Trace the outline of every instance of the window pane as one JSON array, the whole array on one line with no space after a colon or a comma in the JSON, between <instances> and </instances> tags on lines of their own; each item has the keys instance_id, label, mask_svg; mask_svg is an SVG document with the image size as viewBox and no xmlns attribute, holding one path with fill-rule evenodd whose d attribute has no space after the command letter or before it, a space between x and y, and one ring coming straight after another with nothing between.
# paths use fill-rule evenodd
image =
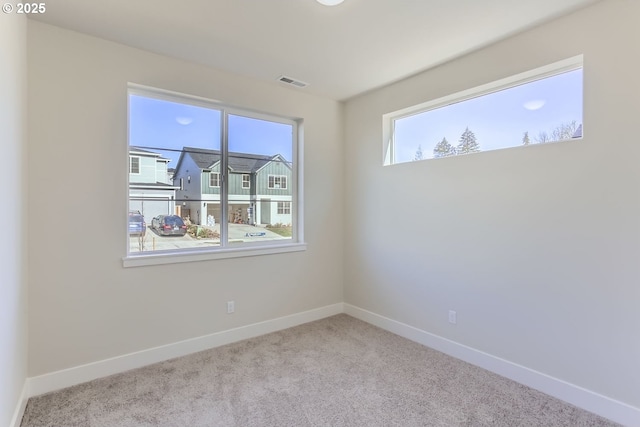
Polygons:
<instances>
[{"instance_id":1,"label":"window pane","mask_svg":"<svg viewBox=\"0 0 640 427\"><path fill-rule=\"evenodd\" d=\"M294 152L294 121L249 113L245 115L229 114L228 108L213 104L209 108L206 103L151 92L149 96L136 89L130 89L129 104L129 254L153 251L171 251L224 248L231 244L270 242L284 239L293 240L296 227L294 222L295 200L291 177L295 177Z\"/></svg>"},{"instance_id":2,"label":"window pane","mask_svg":"<svg viewBox=\"0 0 640 427\"><path fill-rule=\"evenodd\" d=\"M290 204L294 201L292 189L283 184L290 180L293 173L293 125L237 115L229 115L228 130L229 165L230 172L228 185L229 197L229 212L228 229L229 241L233 243L267 240L292 239L293 220L291 207L287 210L279 209L278 202L286 202ZM243 185L248 179L249 185Z\"/></svg>"},{"instance_id":3,"label":"window pane","mask_svg":"<svg viewBox=\"0 0 640 427\"><path fill-rule=\"evenodd\" d=\"M138 157L130 157L130 173L133 174L139 174L140 172L140 158Z\"/></svg>"},{"instance_id":4,"label":"window pane","mask_svg":"<svg viewBox=\"0 0 640 427\"><path fill-rule=\"evenodd\" d=\"M131 166L129 181L129 253L220 246L219 231L217 221L220 215L220 190L209 185L209 174L219 166L221 135L220 130L221 114L219 110L132 94L129 97L129 151Z\"/></svg>"},{"instance_id":5,"label":"window pane","mask_svg":"<svg viewBox=\"0 0 640 427\"><path fill-rule=\"evenodd\" d=\"M418 111L414 114L394 120L394 163L458 155L525 145L582 138L583 98L583 73L581 68L575 70L532 81L502 90L425 111Z\"/></svg>"}]
</instances>

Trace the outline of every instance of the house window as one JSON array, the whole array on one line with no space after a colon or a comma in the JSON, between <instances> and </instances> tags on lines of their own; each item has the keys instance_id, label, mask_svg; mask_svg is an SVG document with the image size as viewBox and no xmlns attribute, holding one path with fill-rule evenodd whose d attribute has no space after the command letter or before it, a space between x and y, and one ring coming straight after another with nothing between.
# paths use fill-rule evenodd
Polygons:
<instances>
[{"instance_id":1,"label":"house window","mask_svg":"<svg viewBox=\"0 0 640 427\"><path fill-rule=\"evenodd\" d=\"M291 212L291 203L289 202L277 202L277 213L280 214L290 214Z\"/></svg>"},{"instance_id":2,"label":"house window","mask_svg":"<svg viewBox=\"0 0 640 427\"><path fill-rule=\"evenodd\" d=\"M484 151L561 141L582 139L583 130L583 59L582 55L488 84L384 115L383 120L384 165L388 165L427 159L456 156Z\"/></svg>"},{"instance_id":3,"label":"house window","mask_svg":"<svg viewBox=\"0 0 640 427\"><path fill-rule=\"evenodd\" d=\"M129 159L130 159L129 168L129 173L134 174L140 174L140 157L134 156L130 156Z\"/></svg>"},{"instance_id":4,"label":"house window","mask_svg":"<svg viewBox=\"0 0 640 427\"><path fill-rule=\"evenodd\" d=\"M211 172L210 175L210 187L220 187L220 174L216 172Z\"/></svg>"},{"instance_id":5,"label":"house window","mask_svg":"<svg viewBox=\"0 0 640 427\"><path fill-rule=\"evenodd\" d=\"M152 162L163 167L147 180L143 174L129 181L128 210L142 214L147 232L139 230L140 224L129 224L125 266L132 266L288 252L305 250L300 213L297 207L301 202L302 188L297 182L301 165L298 145L301 120L244 110L207 100L134 85L129 86L129 146L145 157L160 160ZM290 214L287 226L248 232L245 224L266 226L281 221L276 214ZM271 189L278 189L278 208L272 212ZM158 182L155 178L168 170L173 172L166 182ZM134 164L130 159L130 171L140 171L140 159ZM196 178L207 174L210 181L201 181ZM178 218L170 221L166 217Z\"/></svg>"},{"instance_id":6,"label":"house window","mask_svg":"<svg viewBox=\"0 0 640 427\"><path fill-rule=\"evenodd\" d=\"M287 177L283 176L269 175L268 180L268 188L271 189L287 189Z\"/></svg>"}]
</instances>

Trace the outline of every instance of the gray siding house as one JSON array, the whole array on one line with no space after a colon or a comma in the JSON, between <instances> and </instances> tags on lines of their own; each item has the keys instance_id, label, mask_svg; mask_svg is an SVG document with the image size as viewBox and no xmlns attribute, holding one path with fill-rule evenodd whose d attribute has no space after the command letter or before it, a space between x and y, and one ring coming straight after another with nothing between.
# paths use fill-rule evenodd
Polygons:
<instances>
[{"instance_id":1,"label":"gray siding house","mask_svg":"<svg viewBox=\"0 0 640 427\"><path fill-rule=\"evenodd\" d=\"M172 185L171 179L168 169L169 159L163 158L160 154L132 146L129 150L129 211L138 211L144 216L146 223L150 224L152 218L161 214L172 214L176 213L175 197L177 188Z\"/></svg>"},{"instance_id":2,"label":"gray siding house","mask_svg":"<svg viewBox=\"0 0 640 427\"><path fill-rule=\"evenodd\" d=\"M228 219L229 223L245 223L254 225L283 224L292 224L292 169L290 163L279 154L271 156L229 152L228 177L229 200ZM212 225L220 221L221 214L220 195L221 186L220 151L188 147L184 147L175 170L174 183L177 188L177 198L182 204L184 216L189 215L192 222L203 225Z\"/></svg>"}]
</instances>

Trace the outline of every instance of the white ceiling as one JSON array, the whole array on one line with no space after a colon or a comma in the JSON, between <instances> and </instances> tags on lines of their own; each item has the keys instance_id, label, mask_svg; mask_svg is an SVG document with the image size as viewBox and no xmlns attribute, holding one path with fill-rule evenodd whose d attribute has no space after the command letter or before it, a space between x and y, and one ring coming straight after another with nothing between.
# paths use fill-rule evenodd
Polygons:
<instances>
[{"instance_id":1,"label":"white ceiling","mask_svg":"<svg viewBox=\"0 0 640 427\"><path fill-rule=\"evenodd\" d=\"M277 77L284 75L309 83L308 87L301 90L338 100L342 100L404 78L599 0L347 0L341 5L328 7L309 0L48 0L46 13L31 18L59 26L151 51L199 63L277 84Z\"/></svg>"}]
</instances>

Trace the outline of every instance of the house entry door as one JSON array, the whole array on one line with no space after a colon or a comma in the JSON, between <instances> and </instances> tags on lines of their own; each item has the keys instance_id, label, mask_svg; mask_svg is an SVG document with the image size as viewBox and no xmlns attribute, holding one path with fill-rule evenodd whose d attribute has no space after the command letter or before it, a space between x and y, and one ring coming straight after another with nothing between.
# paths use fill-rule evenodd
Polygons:
<instances>
[{"instance_id":1,"label":"house entry door","mask_svg":"<svg viewBox=\"0 0 640 427\"><path fill-rule=\"evenodd\" d=\"M271 199L261 199L260 203L261 207L261 212L260 223L263 224L268 225L266 224L271 224Z\"/></svg>"}]
</instances>

